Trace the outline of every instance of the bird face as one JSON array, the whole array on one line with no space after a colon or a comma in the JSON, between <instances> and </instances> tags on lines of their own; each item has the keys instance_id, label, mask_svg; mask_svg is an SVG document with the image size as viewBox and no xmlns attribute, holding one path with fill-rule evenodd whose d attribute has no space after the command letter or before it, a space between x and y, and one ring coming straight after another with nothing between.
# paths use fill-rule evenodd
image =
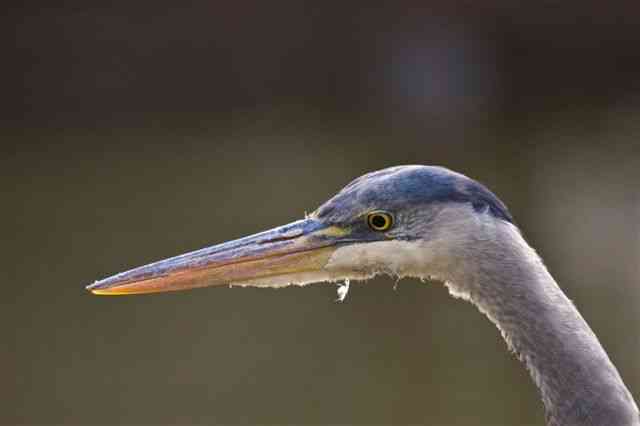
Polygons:
<instances>
[{"instance_id":1,"label":"bird face","mask_svg":"<svg viewBox=\"0 0 640 426\"><path fill-rule=\"evenodd\" d=\"M317 282L367 278L379 273L399 275L413 275L416 268L425 262L417 246L423 245L431 236L437 214L447 201L476 203L485 202L487 208L508 215L500 202L489 197L490 192L469 179L445 169L421 166L401 166L374 172L356 179L305 219L253 235L181 255L123 272L89 285L88 290L99 295L139 294L181 290L199 287L226 285L277 287L293 284L302 285Z\"/></svg>"},{"instance_id":2,"label":"bird face","mask_svg":"<svg viewBox=\"0 0 640 426\"><path fill-rule=\"evenodd\" d=\"M277 287L293 284L301 285L321 281L332 281L344 278L361 276L367 268L363 258L349 266L344 262L336 263L332 269L328 267L337 251L343 247L350 247L377 241L387 241L391 239L389 232L393 227L394 217L389 212L377 211L363 214L342 223L330 223L315 215L257 234L160 261L118 274L90 285L88 289L99 295L119 295L173 291L206 286L227 285Z\"/></svg>"}]
</instances>

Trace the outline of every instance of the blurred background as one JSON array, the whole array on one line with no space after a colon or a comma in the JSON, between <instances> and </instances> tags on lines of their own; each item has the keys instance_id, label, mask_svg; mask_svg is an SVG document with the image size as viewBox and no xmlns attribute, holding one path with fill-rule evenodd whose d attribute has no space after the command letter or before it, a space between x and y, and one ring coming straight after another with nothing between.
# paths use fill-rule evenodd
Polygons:
<instances>
[{"instance_id":1,"label":"blurred background","mask_svg":"<svg viewBox=\"0 0 640 426\"><path fill-rule=\"evenodd\" d=\"M2 294L0 305L0 425L393 424L458 425L543 425L544 417L538 394L524 369L506 349L497 329L470 305L450 298L443 286L405 278L394 293L394 280L386 277L353 286L345 304L335 304L335 285L277 290L216 288L164 295L115 298L93 297L84 291L85 284L128 268L301 218L355 177L372 170L398 164L438 164L460 171L487 184L508 204L527 237L596 332L636 399L640 401L640 48L640 5L636 2L391 2L378 7L365 3L285 1L105 2L67 1L57 5L28 3L6 7L1 108Z\"/></svg>"}]
</instances>

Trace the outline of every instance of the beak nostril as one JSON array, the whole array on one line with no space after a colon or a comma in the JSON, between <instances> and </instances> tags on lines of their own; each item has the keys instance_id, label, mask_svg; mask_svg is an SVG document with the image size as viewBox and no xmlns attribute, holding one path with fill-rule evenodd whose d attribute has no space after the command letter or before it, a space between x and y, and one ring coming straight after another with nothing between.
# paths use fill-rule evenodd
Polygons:
<instances>
[{"instance_id":1,"label":"beak nostril","mask_svg":"<svg viewBox=\"0 0 640 426\"><path fill-rule=\"evenodd\" d=\"M258 242L258 244L266 244L275 242L291 240L301 236L303 235L303 232L299 230L295 230L297 231L287 233L271 238L265 239Z\"/></svg>"}]
</instances>

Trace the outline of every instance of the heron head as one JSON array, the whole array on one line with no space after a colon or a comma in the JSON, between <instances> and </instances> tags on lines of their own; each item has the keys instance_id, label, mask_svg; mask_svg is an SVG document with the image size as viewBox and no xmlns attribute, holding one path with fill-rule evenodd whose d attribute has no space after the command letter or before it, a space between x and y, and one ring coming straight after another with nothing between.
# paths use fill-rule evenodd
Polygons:
<instances>
[{"instance_id":1,"label":"heron head","mask_svg":"<svg viewBox=\"0 0 640 426\"><path fill-rule=\"evenodd\" d=\"M356 179L304 219L260 233L174 257L130 270L93 283L87 287L93 293L106 295L162 292L217 285L231 285L273 287L345 279L366 279L380 272L401 276L424 276L424 268L429 262L424 253L433 254L455 225L456 218L467 222L475 214L509 222L513 221L505 206L486 188L472 179L440 167L422 166L398 166L370 173Z\"/></svg>"}]
</instances>

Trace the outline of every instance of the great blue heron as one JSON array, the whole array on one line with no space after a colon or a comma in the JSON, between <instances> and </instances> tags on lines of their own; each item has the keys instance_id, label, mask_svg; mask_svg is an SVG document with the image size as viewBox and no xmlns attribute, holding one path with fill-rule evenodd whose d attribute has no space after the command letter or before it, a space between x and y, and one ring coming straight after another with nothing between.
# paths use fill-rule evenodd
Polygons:
<instances>
[{"instance_id":1,"label":"great blue heron","mask_svg":"<svg viewBox=\"0 0 640 426\"><path fill-rule=\"evenodd\" d=\"M398 166L370 173L356 179L307 217L284 226L133 269L96 282L88 287L93 293L107 295L161 292L216 285L271 287L370 278L378 274L406 277L430 278L444 283L452 295L470 301L499 328L508 346L524 364L540 391L549 425L640 425L640 416L633 398L595 335L572 303L560 289L537 254L525 241L504 204L483 185L465 176L440 167L422 166Z\"/></svg>"}]
</instances>

